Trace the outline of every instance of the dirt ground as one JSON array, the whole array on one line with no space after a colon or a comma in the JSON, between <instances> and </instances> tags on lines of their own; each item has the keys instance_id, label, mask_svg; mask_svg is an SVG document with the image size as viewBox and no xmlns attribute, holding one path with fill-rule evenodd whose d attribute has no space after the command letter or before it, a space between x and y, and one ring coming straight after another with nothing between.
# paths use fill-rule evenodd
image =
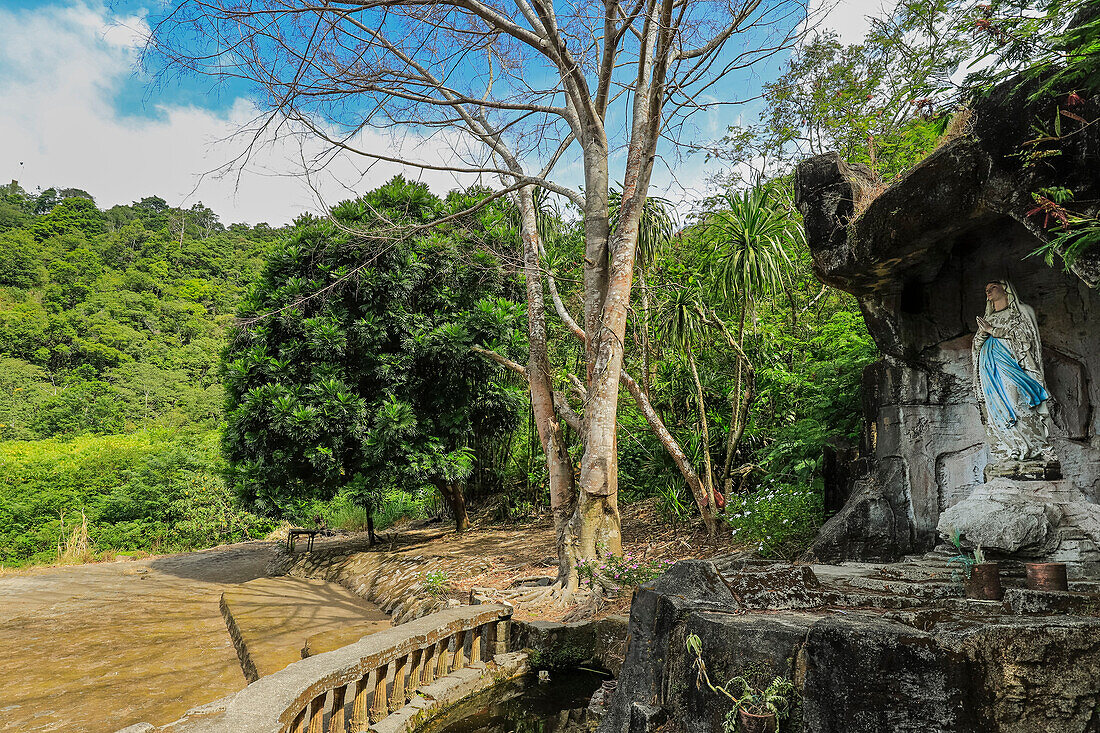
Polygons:
<instances>
[{"instance_id":1,"label":"dirt ground","mask_svg":"<svg viewBox=\"0 0 1100 733\"><path fill-rule=\"evenodd\" d=\"M192 553L132 561L29 570L0 576L0 701L0 730L106 732L142 721L158 724L170 722L193 706L209 702L245 687L245 681L217 605L223 590L262 576L275 543L255 542Z\"/></svg>"},{"instance_id":2,"label":"dirt ground","mask_svg":"<svg viewBox=\"0 0 1100 733\"><path fill-rule=\"evenodd\" d=\"M188 709L244 688L245 681L218 607L221 593L261 577L276 546L275 542L250 542L198 552L121 562L4 572L0 577L0 716L0 731L72 731L108 733L139 721L160 724L176 719ZM557 568L553 533L548 516L528 523L493 525L475 515L475 528L460 535L439 524L386 531L378 551L412 551L425 555L486 559L475 572L447 579L453 598L466 599L472 587L506 589L522 578L553 575ZM699 528L671 528L658 520L647 504L624 509L624 550L649 559L707 557L731 550L727 543L709 543ZM631 596L628 588L609 599L580 606L553 601L520 610L517 617L557 620L626 612ZM302 616L339 625L330 606Z\"/></svg>"},{"instance_id":3,"label":"dirt ground","mask_svg":"<svg viewBox=\"0 0 1100 733\"><path fill-rule=\"evenodd\" d=\"M557 574L557 559L552 524L549 514L527 522L492 525L485 516L472 515L474 527L460 535L438 524L419 527L406 527L383 534L382 549L401 551L415 550L426 555L459 555L488 560L490 569L449 578L451 597L466 601L472 588L506 590L525 579ZM658 516L651 500L624 506L622 510L623 552L648 561L706 558L739 550L732 544L727 532L712 542L707 537L700 523L671 526ZM564 604L558 600L518 607L514 616L521 620L572 621L628 612L632 589L623 587L619 592L580 603Z\"/></svg>"}]
</instances>

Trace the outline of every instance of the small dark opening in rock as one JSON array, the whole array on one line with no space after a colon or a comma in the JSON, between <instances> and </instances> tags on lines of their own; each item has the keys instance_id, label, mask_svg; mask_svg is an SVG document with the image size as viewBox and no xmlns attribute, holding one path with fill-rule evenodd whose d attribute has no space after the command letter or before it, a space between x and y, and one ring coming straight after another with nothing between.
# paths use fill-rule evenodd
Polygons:
<instances>
[{"instance_id":1,"label":"small dark opening in rock","mask_svg":"<svg viewBox=\"0 0 1100 733\"><path fill-rule=\"evenodd\" d=\"M912 314L919 314L925 311L925 294L923 284L916 280L910 280L905 282L900 297L900 309L903 313Z\"/></svg>"}]
</instances>

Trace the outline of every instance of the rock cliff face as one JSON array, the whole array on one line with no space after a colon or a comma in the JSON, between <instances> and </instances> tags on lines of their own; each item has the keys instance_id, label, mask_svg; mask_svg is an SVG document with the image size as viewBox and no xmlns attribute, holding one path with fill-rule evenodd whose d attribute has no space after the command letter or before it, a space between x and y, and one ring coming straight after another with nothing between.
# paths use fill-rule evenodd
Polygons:
<instances>
[{"instance_id":1,"label":"rock cliff face","mask_svg":"<svg viewBox=\"0 0 1100 733\"><path fill-rule=\"evenodd\" d=\"M812 553L820 560L888 560L933 548L940 514L964 499L984 481L983 472L989 460L981 418L973 393L970 358L975 316L984 314L984 286L990 279L1008 278L1037 313L1048 385L1055 399L1053 436L1063 475L1095 503L1100 493L1100 296L1100 251L1081 258L1071 273L1028 256L1050 236L1040 216L1027 216L1035 206L1031 194L1044 187L1061 186L1074 190L1078 209L1094 214L1100 195L1100 127L1091 126L1049 146L1061 152L1027 168L1018 155L1035 135L1029 127L1035 120L1053 121L1059 100L1028 103L1025 91L1014 97L1000 91L974 109L972 130L947 143L874 200L854 220L855 202L868 187L867 172L849 166L833 153L812 158L797 168L796 193L817 275L825 282L855 295L883 357L864 372L864 436L860 450L866 473L852 489L848 504L826 525ZM1087 119L1100 118L1100 100L1093 99L1074 113Z\"/></svg>"},{"instance_id":2,"label":"rock cliff face","mask_svg":"<svg viewBox=\"0 0 1100 733\"><path fill-rule=\"evenodd\" d=\"M637 589L632 606L625 663L598 733L720 732L730 701L697 684L694 659L684 648L688 633L699 635L710 677L717 685L736 675L749 675L764 682L778 674L794 681L794 713L780 728L785 733L1093 733L1100 731L1100 619L1082 616L1021 616L1021 607L1049 609L1050 603L1022 597L1031 591L1012 589L1013 602L964 601L948 582L910 567L817 569L834 577L818 580L808 567L779 568L727 565L720 570L707 561L684 561L653 583ZM1096 600L1079 594L1039 594L1070 596L1086 605ZM909 580L891 573L912 573Z\"/></svg>"}]
</instances>

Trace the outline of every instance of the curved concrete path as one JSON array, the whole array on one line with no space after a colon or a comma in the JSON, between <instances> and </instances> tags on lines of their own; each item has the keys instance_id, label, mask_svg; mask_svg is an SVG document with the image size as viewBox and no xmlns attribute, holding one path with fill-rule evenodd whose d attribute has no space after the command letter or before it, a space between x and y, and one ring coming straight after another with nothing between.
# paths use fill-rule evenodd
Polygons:
<instances>
[{"instance_id":1,"label":"curved concrete path","mask_svg":"<svg viewBox=\"0 0 1100 733\"><path fill-rule=\"evenodd\" d=\"M251 542L192 553L125 562L33 570L0 575L0 731L70 731L108 733L140 721L161 725L178 718L187 710L243 688L247 684L218 606L221 593L263 576L275 543ZM302 623L308 625L319 619L303 612ZM329 609L324 618L339 625Z\"/></svg>"}]
</instances>

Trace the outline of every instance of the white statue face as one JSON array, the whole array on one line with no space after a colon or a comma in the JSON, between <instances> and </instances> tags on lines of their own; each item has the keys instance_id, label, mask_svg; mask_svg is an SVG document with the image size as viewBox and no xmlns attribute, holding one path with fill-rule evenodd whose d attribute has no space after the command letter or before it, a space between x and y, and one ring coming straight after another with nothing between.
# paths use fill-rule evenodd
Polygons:
<instances>
[{"instance_id":1,"label":"white statue face","mask_svg":"<svg viewBox=\"0 0 1100 733\"><path fill-rule=\"evenodd\" d=\"M1000 283L990 282L985 287L985 293L988 301L992 303L1003 300L1007 298L1007 294L1004 288Z\"/></svg>"}]
</instances>

